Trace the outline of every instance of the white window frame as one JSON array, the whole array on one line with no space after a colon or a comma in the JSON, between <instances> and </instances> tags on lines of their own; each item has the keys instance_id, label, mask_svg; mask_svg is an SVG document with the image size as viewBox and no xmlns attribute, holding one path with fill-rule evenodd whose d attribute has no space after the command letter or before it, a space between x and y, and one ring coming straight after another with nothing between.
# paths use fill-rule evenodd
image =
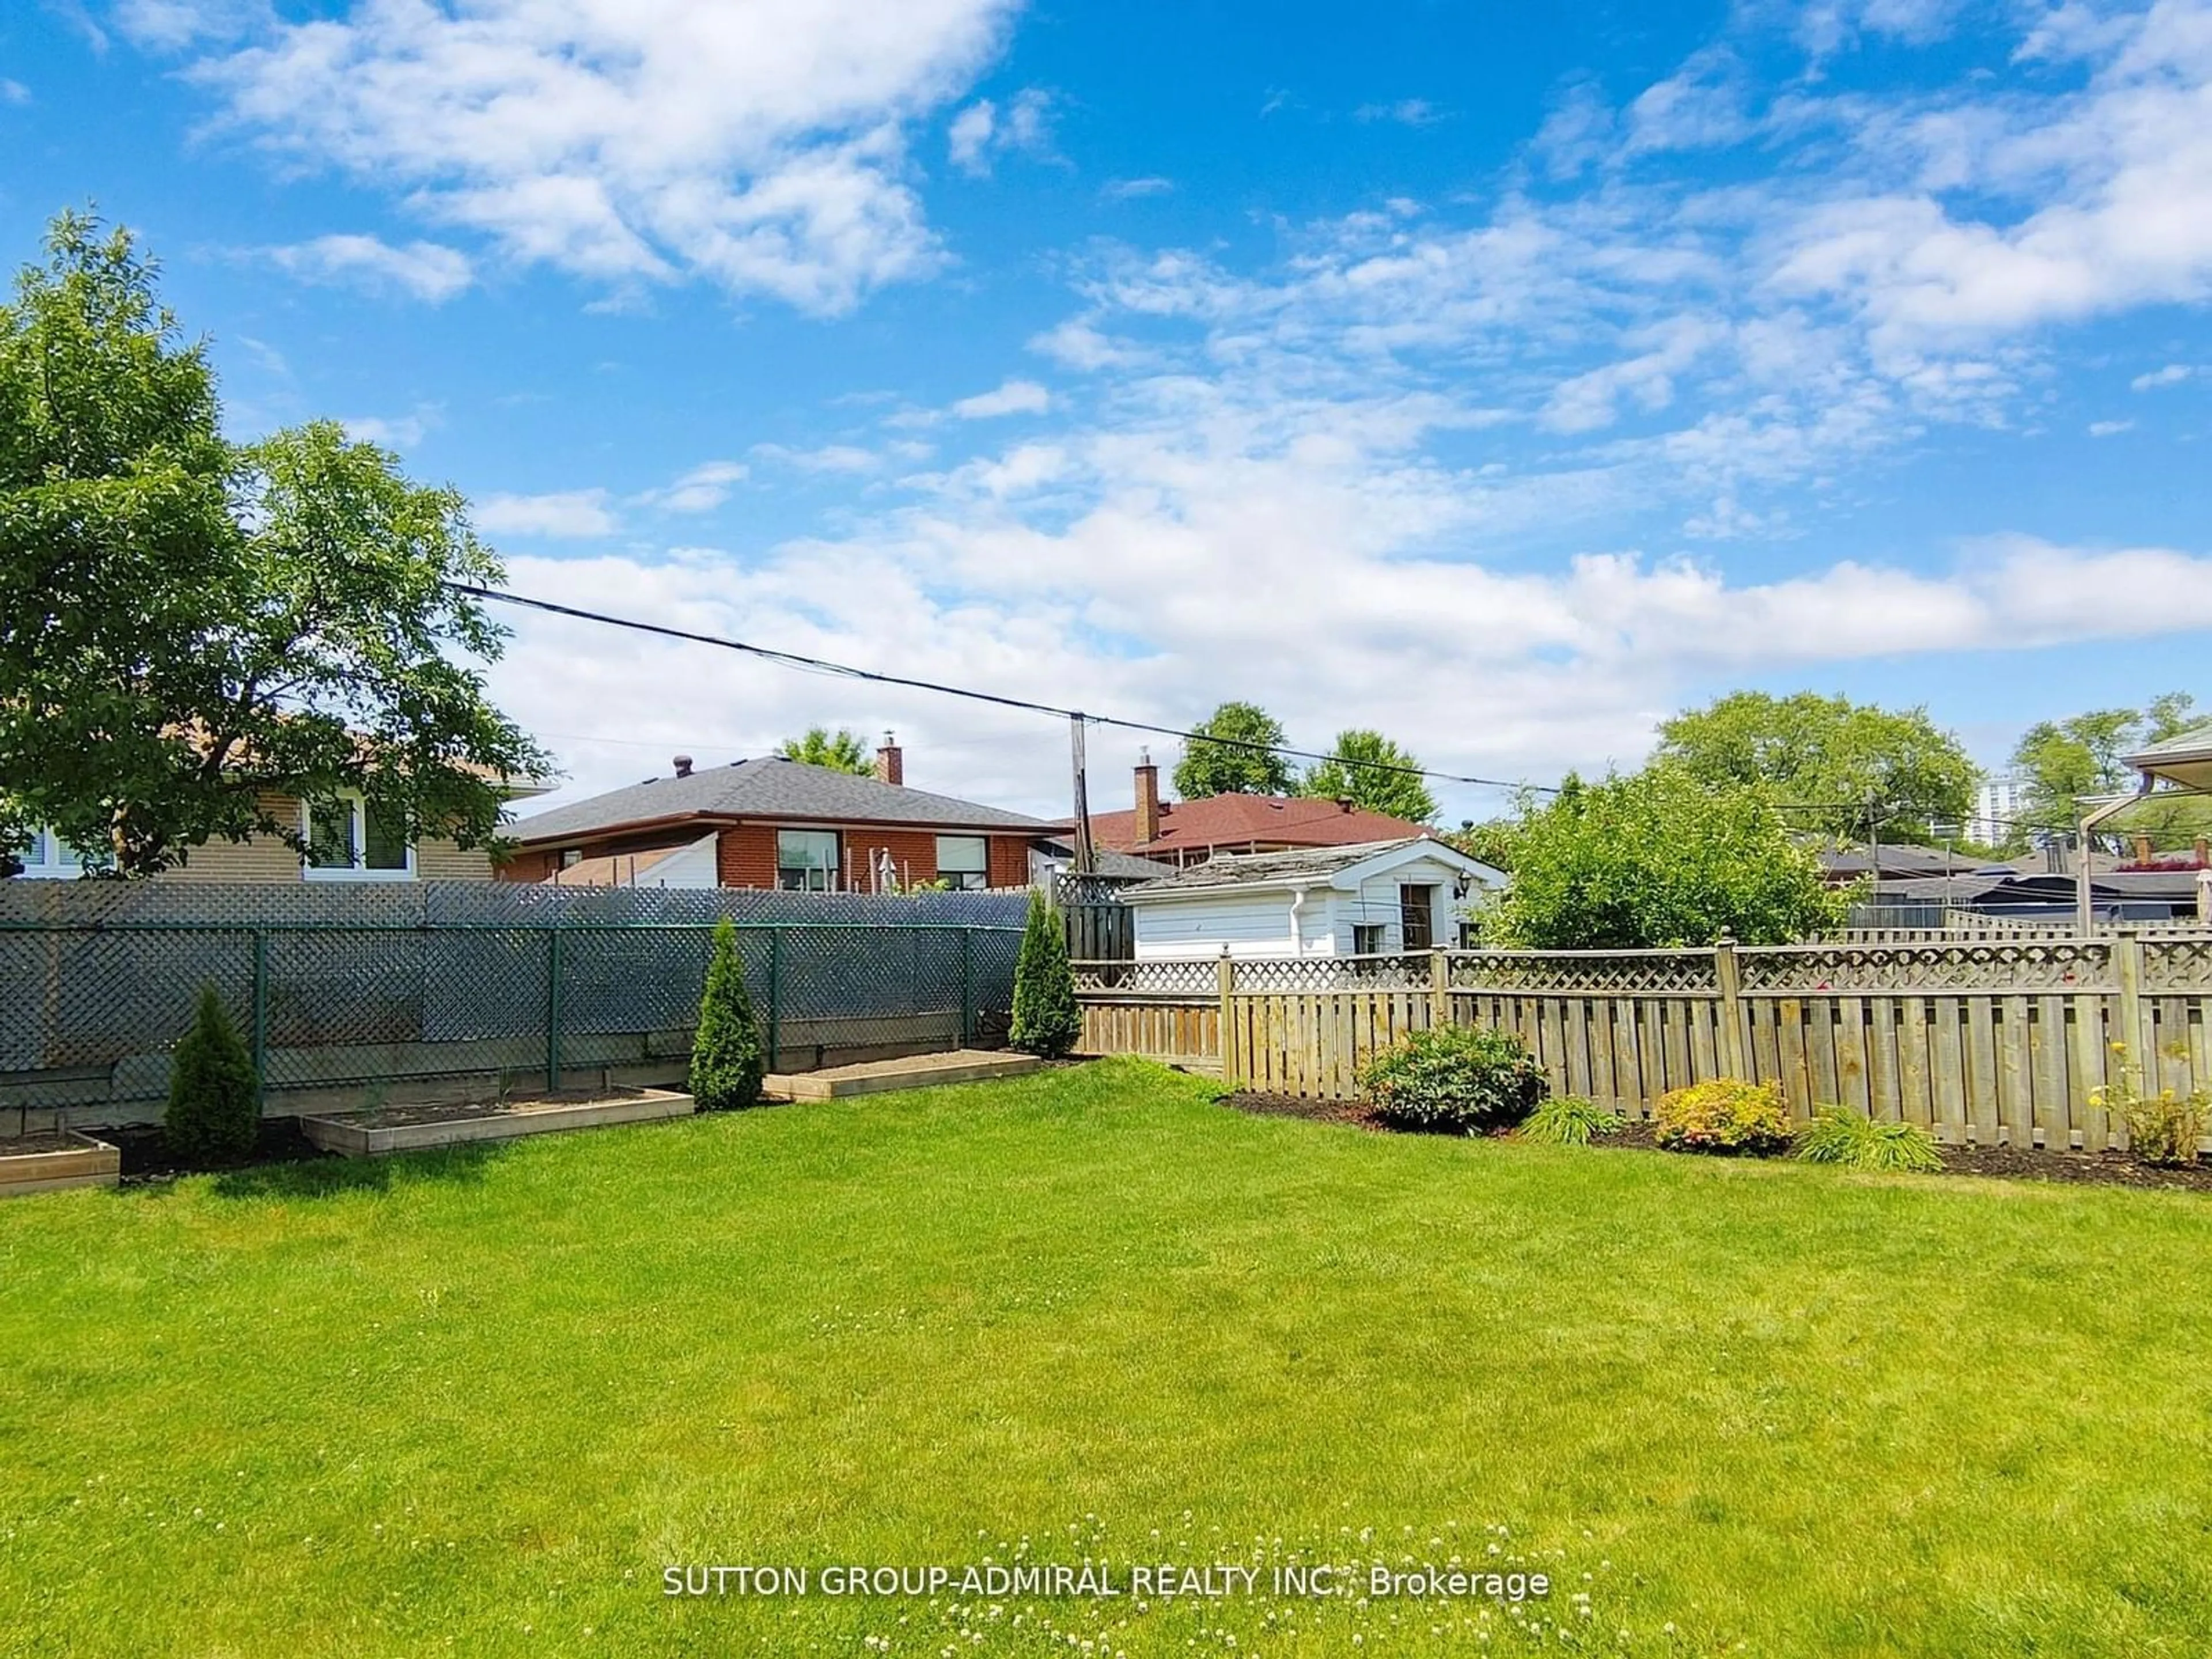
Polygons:
<instances>
[{"instance_id":1,"label":"white window frame","mask_svg":"<svg viewBox=\"0 0 2212 1659\"><path fill-rule=\"evenodd\" d=\"M409 882L417 878L417 848L412 838L405 843L405 867L398 869L371 869L361 861L367 857L366 799L358 792L345 792L336 797L334 804L349 805L353 814L353 846L356 862L347 866L313 864L304 854L300 860L303 880L313 882ZM301 835L304 844L313 844L313 806L304 800L300 805Z\"/></svg>"},{"instance_id":2,"label":"white window frame","mask_svg":"<svg viewBox=\"0 0 2212 1659\"><path fill-rule=\"evenodd\" d=\"M61 843L50 829L42 826L34 830L29 844L14 853L26 879L75 879L82 875L85 867L80 854Z\"/></svg>"},{"instance_id":3,"label":"white window frame","mask_svg":"<svg viewBox=\"0 0 2212 1659\"><path fill-rule=\"evenodd\" d=\"M846 837L841 830L810 824L788 825L772 826L775 837L775 884L778 890L840 890L842 885L842 863L847 853ZM787 834L828 836L833 846L833 862L828 865L785 866L781 838ZM809 884L798 888L785 888L782 877L787 868L822 872L825 885L817 888Z\"/></svg>"},{"instance_id":4,"label":"white window frame","mask_svg":"<svg viewBox=\"0 0 2212 1659\"><path fill-rule=\"evenodd\" d=\"M937 862L937 879L951 887L951 876L976 878L976 884L971 888L963 882L953 890L988 890L990 884L990 842L988 836L942 834L936 836L934 854ZM981 847L982 860L980 869L948 872L944 862L945 845L948 842L973 842Z\"/></svg>"}]
</instances>

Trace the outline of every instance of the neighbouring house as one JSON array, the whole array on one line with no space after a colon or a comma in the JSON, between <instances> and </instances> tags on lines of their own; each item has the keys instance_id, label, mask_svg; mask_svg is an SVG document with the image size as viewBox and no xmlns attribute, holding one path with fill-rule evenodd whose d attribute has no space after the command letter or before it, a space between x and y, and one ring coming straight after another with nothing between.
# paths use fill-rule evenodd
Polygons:
<instances>
[{"instance_id":1,"label":"neighbouring house","mask_svg":"<svg viewBox=\"0 0 2212 1659\"><path fill-rule=\"evenodd\" d=\"M1429 833L1425 826L1358 808L1347 800L1234 793L1178 802L1161 799L1158 769L1146 753L1135 768L1133 811L1093 814L1091 822L1093 846L1183 868L1225 853L1254 854L1368 844L1419 836Z\"/></svg>"},{"instance_id":2,"label":"neighbouring house","mask_svg":"<svg viewBox=\"0 0 2212 1659\"><path fill-rule=\"evenodd\" d=\"M2124 757L2124 763L2142 775L2145 786L2194 793L2212 793L2212 720L2188 728L2169 738Z\"/></svg>"},{"instance_id":3,"label":"neighbouring house","mask_svg":"<svg viewBox=\"0 0 2212 1659\"><path fill-rule=\"evenodd\" d=\"M1503 888L1504 874L1426 835L1376 842L1253 854L1224 854L1127 890L1122 898L1133 914L1134 956L1139 961L1217 957L1355 956L1400 953L1456 943L1467 900L1478 890Z\"/></svg>"},{"instance_id":4,"label":"neighbouring house","mask_svg":"<svg viewBox=\"0 0 2212 1659\"><path fill-rule=\"evenodd\" d=\"M2021 866L2003 862L1993 864L1964 855L1950 848L1903 843L1885 843L1873 848L1860 843L1822 846L1817 852L1826 884L1832 887L1849 886L1873 874L1884 891L1895 882L1978 874L2010 875Z\"/></svg>"},{"instance_id":5,"label":"neighbouring house","mask_svg":"<svg viewBox=\"0 0 2212 1659\"><path fill-rule=\"evenodd\" d=\"M1998 871L1885 882L1873 908L1883 913L1868 919L1867 925L1942 927L1947 915L1961 912L2014 921L2072 921L2078 916L2078 876L2059 873ZM2104 869L2100 866L2090 878L2091 915L2097 921L2162 921L2192 919L2198 915L2199 871L2188 867L2163 870Z\"/></svg>"},{"instance_id":6,"label":"neighbouring house","mask_svg":"<svg viewBox=\"0 0 2212 1659\"><path fill-rule=\"evenodd\" d=\"M234 882L265 884L490 879L495 872L489 850L482 846L464 849L447 837L409 838L401 826L384 823L380 813L356 792L313 806L289 796L268 793L258 798L263 810L275 821L296 823L310 850L306 856L279 837L260 834L240 842L212 841L191 849L184 863L154 878L163 882ZM23 878L70 879L86 872L87 856L42 828L14 856ZM501 789L510 800L545 793L549 786L509 781Z\"/></svg>"},{"instance_id":7,"label":"neighbouring house","mask_svg":"<svg viewBox=\"0 0 2212 1659\"><path fill-rule=\"evenodd\" d=\"M1096 884L1113 890L1175 873L1179 866L1095 846L1091 880ZM1040 884L1074 871L1075 851L1069 839L1057 837L1036 842L1031 855L1032 882Z\"/></svg>"},{"instance_id":8,"label":"neighbouring house","mask_svg":"<svg viewBox=\"0 0 2212 1659\"><path fill-rule=\"evenodd\" d=\"M689 756L676 757L673 773L523 819L507 832L516 852L497 873L505 880L570 884L872 891L900 890L934 882L956 890L1012 889L1030 885L1032 848L1054 826L1022 814L906 787L902 749L888 739L878 753L875 775L862 776L777 757L750 759L698 769Z\"/></svg>"}]
</instances>

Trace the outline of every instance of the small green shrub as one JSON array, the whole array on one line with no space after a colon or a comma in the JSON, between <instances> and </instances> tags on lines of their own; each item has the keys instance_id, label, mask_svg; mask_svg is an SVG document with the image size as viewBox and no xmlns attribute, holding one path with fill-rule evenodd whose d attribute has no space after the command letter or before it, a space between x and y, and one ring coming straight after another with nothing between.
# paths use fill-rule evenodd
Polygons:
<instances>
[{"instance_id":1,"label":"small green shrub","mask_svg":"<svg viewBox=\"0 0 2212 1659\"><path fill-rule=\"evenodd\" d=\"M1082 1027L1063 921L1047 904L1041 890L1031 889L1027 921L1017 961L1009 1039L1012 1047L1049 1059L1066 1055L1080 1037Z\"/></svg>"},{"instance_id":2,"label":"small green shrub","mask_svg":"<svg viewBox=\"0 0 2212 1659\"><path fill-rule=\"evenodd\" d=\"M1803 1160L1859 1170L1900 1172L1938 1172L1944 1167L1935 1138L1923 1126L1906 1122L1875 1121L1842 1106L1822 1106L1796 1137L1796 1156Z\"/></svg>"},{"instance_id":3,"label":"small green shrub","mask_svg":"<svg viewBox=\"0 0 2212 1659\"><path fill-rule=\"evenodd\" d=\"M1587 1146L1594 1139L1615 1134L1625 1126L1624 1115L1607 1109L1582 1097L1565 1096L1550 1098L1536 1108L1522 1126L1520 1133L1529 1140L1548 1144Z\"/></svg>"},{"instance_id":4,"label":"small green shrub","mask_svg":"<svg viewBox=\"0 0 2212 1659\"><path fill-rule=\"evenodd\" d=\"M690 1066L690 1088L698 1109L708 1112L750 1107L760 1100L765 1063L762 1037L746 986L734 926L726 916L716 926Z\"/></svg>"},{"instance_id":5,"label":"small green shrub","mask_svg":"<svg viewBox=\"0 0 2212 1659\"><path fill-rule=\"evenodd\" d=\"M173 1154L194 1163L233 1162L247 1156L256 1145L259 1120L258 1081L250 1053L214 987L207 985L200 994L192 1025L173 1049L169 1096L165 1121L165 1139Z\"/></svg>"},{"instance_id":6,"label":"small green shrub","mask_svg":"<svg viewBox=\"0 0 2212 1659\"><path fill-rule=\"evenodd\" d=\"M1524 1119L1548 1091L1544 1074L1524 1045L1510 1033L1459 1025L1447 1025L1416 1031L1371 1059L1363 1069L1359 1079L1370 1105L1384 1118L1409 1127L1474 1132L1512 1127Z\"/></svg>"},{"instance_id":7,"label":"small green shrub","mask_svg":"<svg viewBox=\"0 0 2212 1659\"><path fill-rule=\"evenodd\" d=\"M2191 1165L2198 1160L2198 1147L2212 1116L2212 1089L2200 1088L2185 1097L2169 1086L2154 1095L2145 1091L2141 1066L2128 1060L2126 1044L2117 1042L2111 1045L2118 1063L2117 1080L2090 1093L2090 1103L2118 1115L2126 1128L2130 1152L2142 1163L2167 1167Z\"/></svg>"},{"instance_id":8,"label":"small green shrub","mask_svg":"<svg viewBox=\"0 0 2212 1659\"><path fill-rule=\"evenodd\" d=\"M1786 1108L1778 1085L1755 1085L1732 1079L1717 1079L1669 1092L1662 1097L1655 1120L1654 1136L1658 1145L1668 1150L1704 1152L1763 1154L1784 1149L1792 1139Z\"/></svg>"}]
</instances>

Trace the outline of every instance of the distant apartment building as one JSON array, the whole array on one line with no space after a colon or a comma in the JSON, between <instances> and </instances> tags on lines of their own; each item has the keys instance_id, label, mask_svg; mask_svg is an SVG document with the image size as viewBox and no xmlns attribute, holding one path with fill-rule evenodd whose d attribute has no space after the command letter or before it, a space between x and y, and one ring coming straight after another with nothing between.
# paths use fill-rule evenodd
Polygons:
<instances>
[{"instance_id":1,"label":"distant apartment building","mask_svg":"<svg viewBox=\"0 0 2212 1659\"><path fill-rule=\"evenodd\" d=\"M2002 845L2013 836L2015 823L2027 809L2029 785L2027 779L2008 775L1984 779L1978 790L1974 814L1966 824L1966 839L1984 846Z\"/></svg>"}]
</instances>

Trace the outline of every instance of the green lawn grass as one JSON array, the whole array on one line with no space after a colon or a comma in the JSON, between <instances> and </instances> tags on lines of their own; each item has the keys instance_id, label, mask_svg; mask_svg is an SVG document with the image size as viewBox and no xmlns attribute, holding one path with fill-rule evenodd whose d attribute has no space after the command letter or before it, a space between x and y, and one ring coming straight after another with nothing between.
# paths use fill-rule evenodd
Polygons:
<instances>
[{"instance_id":1,"label":"green lawn grass","mask_svg":"<svg viewBox=\"0 0 2212 1659\"><path fill-rule=\"evenodd\" d=\"M2212 1630L2212 1206L2199 1195L1842 1174L1818 1168L1363 1133L1233 1114L1194 1081L1125 1060L1008 1082L557 1137L485 1152L289 1169L0 1205L0 1649L33 1654L316 1656L584 1653L1378 1653L1550 1649L1644 1654L2202 1655ZM1546 1601L1219 1599L664 1599L665 1564L963 1564L1025 1560L1518 1563L1557 1582Z\"/></svg>"}]
</instances>

